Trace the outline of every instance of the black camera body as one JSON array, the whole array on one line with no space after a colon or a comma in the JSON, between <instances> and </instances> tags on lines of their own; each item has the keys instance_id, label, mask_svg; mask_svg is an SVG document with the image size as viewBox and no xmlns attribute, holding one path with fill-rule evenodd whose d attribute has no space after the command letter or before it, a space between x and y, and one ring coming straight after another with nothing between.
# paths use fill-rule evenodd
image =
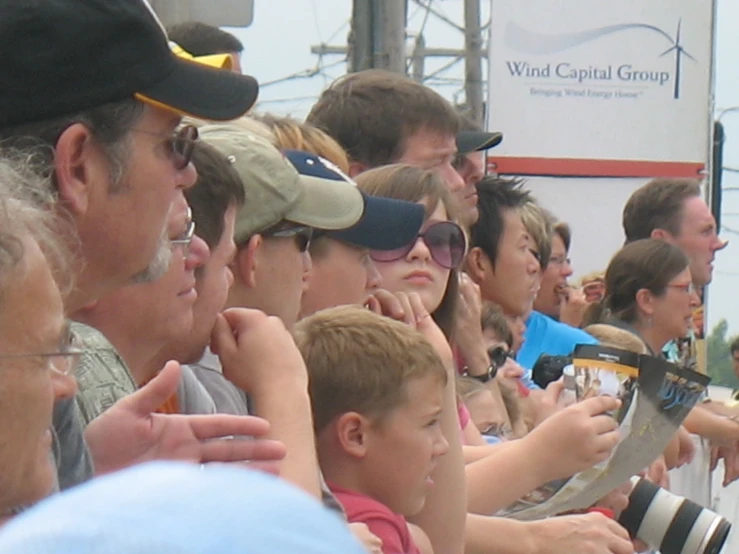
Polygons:
<instances>
[{"instance_id":1,"label":"black camera body","mask_svg":"<svg viewBox=\"0 0 739 554\"><path fill-rule=\"evenodd\" d=\"M544 389L552 382L559 380L562 376L565 367L572 364L573 360L572 356L554 356L546 354L542 354L535 363L532 369L532 377L534 382L540 387Z\"/></svg>"}]
</instances>

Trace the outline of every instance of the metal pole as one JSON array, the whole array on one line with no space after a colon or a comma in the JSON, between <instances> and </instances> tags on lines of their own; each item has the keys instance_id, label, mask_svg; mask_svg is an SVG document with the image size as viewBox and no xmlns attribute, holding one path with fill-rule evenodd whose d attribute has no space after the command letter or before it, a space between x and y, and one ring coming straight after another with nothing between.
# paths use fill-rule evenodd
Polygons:
<instances>
[{"instance_id":1,"label":"metal pole","mask_svg":"<svg viewBox=\"0 0 739 554\"><path fill-rule=\"evenodd\" d=\"M374 26L374 55L373 66L394 72L406 74L405 46L405 3L397 0L375 0Z\"/></svg>"},{"instance_id":2,"label":"metal pole","mask_svg":"<svg viewBox=\"0 0 739 554\"><path fill-rule=\"evenodd\" d=\"M480 54L482 43L480 16L480 0L465 0L464 7L465 35L465 84L466 102L469 109L469 116L478 124L483 126L483 98L482 75L482 59Z\"/></svg>"},{"instance_id":3,"label":"metal pole","mask_svg":"<svg viewBox=\"0 0 739 554\"><path fill-rule=\"evenodd\" d=\"M422 33L418 37L415 43L412 55L412 77L417 83L422 83L424 79L425 59L425 39Z\"/></svg>"},{"instance_id":4,"label":"metal pole","mask_svg":"<svg viewBox=\"0 0 739 554\"><path fill-rule=\"evenodd\" d=\"M373 2L369 0L353 0L353 7L351 25L351 30L348 41L349 45L348 51L349 71L356 72L371 68L373 59Z\"/></svg>"}]
</instances>

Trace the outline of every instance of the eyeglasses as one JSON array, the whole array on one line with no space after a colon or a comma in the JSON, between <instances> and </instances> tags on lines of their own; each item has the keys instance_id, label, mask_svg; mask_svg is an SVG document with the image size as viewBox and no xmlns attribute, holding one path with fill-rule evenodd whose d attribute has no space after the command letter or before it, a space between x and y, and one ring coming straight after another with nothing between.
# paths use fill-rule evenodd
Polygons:
<instances>
[{"instance_id":1,"label":"eyeglasses","mask_svg":"<svg viewBox=\"0 0 739 554\"><path fill-rule=\"evenodd\" d=\"M429 250L432 259L444 269L455 269L461 265L466 251L466 237L460 226L450 221L432 223L426 230L418 234L418 238L402 247L386 251L374 250L369 253L373 260L379 262L390 262L402 259L410 253L419 238L423 240Z\"/></svg>"},{"instance_id":2,"label":"eyeglasses","mask_svg":"<svg viewBox=\"0 0 739 554\"><path fill-rule=\"evenodd\" d=\"M295 225L284 228L277 228L273 230L268 230L261 233L264 237L268 237L285 238L294 237L299 250L302 254L308 250L313 236L313 229L309 227L300 225Z\"/></svg>"},{"instance_id":3,"label":"eyeglasses","mask_svg":"<svg viewBox=\"0 0 739 554\"><path fill-rule=\"evenodd\" d=\"M165 141L168 156L176 169L181 170L187 167L191 160L194 148L199 136L198 130L195 126L189 125L185 125L175 132L172 136L168 137ZM139 129L132 129L135 131L155 135L162 136L162 134Z\"/></svg>"},{"instance_id":4,"label":"eyeglasses","mask_svg":"<svg viewBox=\"0 0 739 554\"><path fill-rule=\"evenodd\" d=\"M681 290L688 294L693 294L696 290L695 285L691 282L683 285L669 284L666 286L669 288L673 288Z\"/></svg>"},{"instance_id":5,"label":"eyeglasses","mask_svg":"<svg viewBox=\"0 0 739 554\"><path fill-rule=\"evenodd\" d=\"M185 255L187 255L195 233L195 223L192 218L192 210L188 207L186 219L187 222L185 231L181 234L173 239L170 239L170 242L173 247L181 247L183 250Z\"/></svg>"},{"instance_id":6,"label":"eyeglasses","mask_svg":"<svg viewBox=\"0 0 739 554\"><path fill-rule=\"evenodd\" d=\"M560 266L565 265L563 264L571 265L571 259L565 256L551 256L549 262L550 264Z\"/></svg>"},{"instance_id":7,"label":"eyeglasses","mask_svg":"<svg viewBox=\"0 0 739 554\"><path fill-rule=\"evenodd\" d=\"M513 432L510 426L506 424L502 423L494 423L487 428L480 431L483 436L492 436L504 439L512 438Z\"/></svg>"},{"instance_id":8,"label":"eyeglasses","mask_svg":"<svg viewBox=\"0 0 739 554\"><path fill-rule=\"evenodd\" d=\"M46 359L51 370L60 375L68 375L72 373L77 366L82 355L86 353L86 350L76 345L76 339L72 339L73 344L71 344L62 351L56 352L13 354L0 355L0 360L4 359L39 358Z\"/></svg>"},{"instance_id":9,"label":"eyeglasses","mask_svg":"<svg viewBox=\"0 0 739 554\"><path fill-rule=\"evenodd\" d=\"M512 357L508 349L502 346L499 346L488 349L488 354L491 364L495 366L496 370L502 367L507 362L508 358L512 358Z\"/></svg>"}]
</instances>

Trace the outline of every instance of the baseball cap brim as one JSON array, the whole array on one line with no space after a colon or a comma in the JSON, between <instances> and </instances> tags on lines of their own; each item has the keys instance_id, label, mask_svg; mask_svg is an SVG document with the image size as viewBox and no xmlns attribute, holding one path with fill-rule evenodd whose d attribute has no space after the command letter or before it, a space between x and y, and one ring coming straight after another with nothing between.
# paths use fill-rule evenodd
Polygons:
<instances>
[{"instance_id":1,"label":"baseball cap brim","mask_svg":"<svg viewBox=\"0 0 739 554\"><path fill-rule=\"evenodd\" d=\"M192 60L205 65L219 69L224 69L231 70L233 67L233 57L229 54L214 54L199 56L194 56L185 50L178 44L176 42L169 40L170 48L173 53L182 58Z\"/></svg>"},{"instance_id":2,"label":"baseball cap brim","mask_svg":"<svg viewBox=\"0 0 739 554\"><path fill-rule=\"evenodd\" d=\"M226 121L238 118L247 112L253 105L257 99L259 88L257 81L252 77L213 67L174 55L175 60L172 71L165 77L146 89L136 92L134 96L142 102L183 115L215 121Z\"/></svg>"},{"instance_id":3,"label":"baseball cap brim","mask_svg":"<svg viewBox=\"0 0 739 554\"><path fill-rule=\"evenodd\" d=\"M502 133L498 132L472 131L462 131L457 134L456 141L458 152L461 154L467 154L473 152L486 150L498 145L502 141L503 137Z\"/></svg>"},{"instance_id":4,"label":"baseball cap brim","mask_svg":"<svg viewBox=\"0 0 739 554\"><path fill-rule=\"evenodd\" d=\"M347 230L331 232L327 236L354 245L375 250L391 250L405 246L416 239L423 223L425 212L424 208L421 204L388 198L370 196L362 193L365 201L364 212L357 224Z\"/></svg>"},{"instance_id":5,"label":"baseball cap brim","mask_svg":"<svg viewBox=\"0 0 739 554\"><path fill-rule=\"evenodd\" d=\"M300 175L300 180L303 186L304 190L297 203L285 216L287 220L321 230L337 230L350 228L359 221L365 208L362 195L356 187L344 182L328 180L310 176Z\"/></svg>"}]
</instances>

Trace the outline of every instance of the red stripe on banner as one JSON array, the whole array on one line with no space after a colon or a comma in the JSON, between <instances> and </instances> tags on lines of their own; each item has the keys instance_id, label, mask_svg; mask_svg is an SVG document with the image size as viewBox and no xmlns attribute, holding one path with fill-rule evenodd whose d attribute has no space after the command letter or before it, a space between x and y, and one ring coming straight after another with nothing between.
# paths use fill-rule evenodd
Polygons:
<instances>
[{"instance_id":1,"label":"red stripe on banner","mask_svg":"<svg viewBox=\"0 0 739 554\"><path fill-rule=\"evenodd\" d=\"M705 164L696 162L662 162L619 160L601 160L554 158L498 157L489 157L488 162L488 169L500 174L521 175L595 177L649 177L702 178L705 168Z\"/></svg>"}]
</instances>

